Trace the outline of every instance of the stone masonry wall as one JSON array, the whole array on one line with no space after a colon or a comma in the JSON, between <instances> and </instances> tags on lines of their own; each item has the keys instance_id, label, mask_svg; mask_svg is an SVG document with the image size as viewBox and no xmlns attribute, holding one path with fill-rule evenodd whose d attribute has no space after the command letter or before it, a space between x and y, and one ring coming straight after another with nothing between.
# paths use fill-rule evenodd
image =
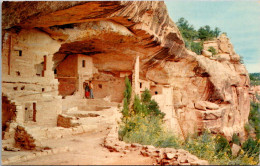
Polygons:
<instances>
[{"instance_id":1,"label":"stone masonry wall","mask_svg":"<svg viewBox=\"0 0 260 166\"><path fill-rule=\"evenodd\" d=\"M15 121L22 124L25 123L25 119L28 108L28 105L33 105L35 102L36 116L36 124L41 125L48 125L52 126L56 125L57 117L58 114L61 110L61 97L58 96L58 80L54 79L54 73L52 69L53 64L52 59L53 54L60 48L60 43L52 39L46 34L34 29L30 30L22 30L16 33L4 31L5 36L11 36L10 38L5 38L3 42L6 46L2 51L3 62L2 63L3 70L2 77L2 91L4 95L8 96L15 104L19 105L19 109L17 109L17 116ZM37 71L37 65L43 64L43 68L42 75L39 75ZM6 45L9 41L12 40L9 48ZM8 58L10 61L8 64Z\"/></svg>"}]
</instances>

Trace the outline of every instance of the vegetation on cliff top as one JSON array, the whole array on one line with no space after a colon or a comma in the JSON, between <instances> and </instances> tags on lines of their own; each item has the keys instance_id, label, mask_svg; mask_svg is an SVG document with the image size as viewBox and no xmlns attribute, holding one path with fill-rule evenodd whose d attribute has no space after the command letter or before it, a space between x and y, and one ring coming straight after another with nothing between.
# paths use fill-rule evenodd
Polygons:
<instances>
[{"instance_id":1,"label":"vegetation on cliff top","mask_svg":"<svg viewBox=\"0 0 260 166\"><path fill-rule=\"evenodd\" d=\"M166 115L160 111L157 102L151 99L151 95L147 89L142 95L141 99L136 95L132 106L130 106L131 92L131 84L126 77L126 89L124 93L124 107L121 111L123 115L119 131L119 139L129 143L139 143L145 145L153 145L156 147L169 147L173 148L184 149L202 159L208 160L210 164L231 165L255 165L259 162L260 140L249 136L247 140L242 144L238 135L234 134L232 140L228 141L223 135L214 135L207 131L206 131L199 135L195 134L189 135L185 140L181 140L164 128L163 118ZM259 132L259 116L258 105L252 107L249 118L249 123L254 130ZM240 151L239 151L237 156L233 156L231 148L234 143L242 147Z\"/></svg>"},{"instance_id":2,"label":"vegetation on cliff top","mask_svg":"<svg viewBox=\"0 0 260 166\"><path fill-rule=\"evenodd\" d=\"M255 86L260 85L260 73L250 73L249 75L250 79L250 82L252 86Z\"/></svg>"},{"instance_id":3,"label":"vegetation on cliff top","mask_svg":"<svg viewBox=\"0 0 260 166\"><path fill-rule=\"evenodd\" d=\"M194 52L199 55L200 55L203 48L203 41L211 40L219 36L221 32L219 28L217 27L214 28L214 30L208 25L201 27L198 30L194 29L193 25L189 24L189 22L183 17L179 19L177 23L176 23L181 33L184 40L185 44L186 47Z\"/></svg>"}]
</instances>

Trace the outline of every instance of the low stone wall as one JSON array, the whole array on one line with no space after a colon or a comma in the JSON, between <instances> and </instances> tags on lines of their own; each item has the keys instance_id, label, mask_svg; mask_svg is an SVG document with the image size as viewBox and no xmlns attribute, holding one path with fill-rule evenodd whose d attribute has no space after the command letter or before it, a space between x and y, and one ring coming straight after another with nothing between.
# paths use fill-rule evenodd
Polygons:
<instances>
[{"instance_id":1,"label":"low stone wall","mask_svg":"<svg viewBox=\"0 0 260 166\"><path fill-rule=\"evenodd\" d=\"M60 127L68 128L73 127L79 126L80 124L74 122L76 119L76 117L65 115L63 114L59 114L61 115L58 115L57 122L57 126Z\"/></svg>"},{"instance_id":2,"label":"low stone wall","mask_svg":"<svg viewBox=\"0 0 260 166\"><path fill-rule=\"evenodd\" d=\"M126 154L127 153L131 151L140 151L140 154L146 157L150 157L154 159L155 165L159 165L157 164L164 165L209 165L208 161L199 159L199 158L182 149L166 148L155 148L154 146L148 145L143 145L135 143L130 144L119 140L118 137L118 128L117 126L113 126L104 141L104 146L109 149L110 152L118 152Z\"/></svg>"},{"instance_id":3,"label":"low stone wall","mask_svg":"<svg viewBox=\"0 0 260 166\"><path fill-rule=\"evenodd\" d=\"M27 160L31 160L37 157L51 155L55 154L68 152L72 150L68 147L58 147L60 148L56 148L45 150L34 152L35 153L28 152L28 154L19 154L8 158L2 159L2 164L4 165L8 165L13 163L27 161Z\"/></svg>"}]
</instances>

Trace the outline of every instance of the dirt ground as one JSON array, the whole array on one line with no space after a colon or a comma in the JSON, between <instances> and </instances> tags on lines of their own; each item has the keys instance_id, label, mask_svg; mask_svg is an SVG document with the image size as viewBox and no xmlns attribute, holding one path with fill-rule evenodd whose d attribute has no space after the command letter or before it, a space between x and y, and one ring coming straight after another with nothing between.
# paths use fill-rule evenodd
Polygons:
<instances>
[{"instance_id":1,"label":"dirt ground","mask_svg":"<svg viewBox=\"0 0 260 166\"><path fill-rule=\"evenodd\" d=\"M43 156L38 157L31 160L21 162L11 163L9 164L20 165L149 165L153 164L152 159L148 157L144 157L139 154L141 152L135 152L135 151L125 154L114 152L109 152L109 150L102 146L104 139L109 130L103 129L98 130L100 131L86 133L75 135L60 139L52 140L48 140L49 147L57 147L55 148L62 147L66 146L73 150L68 152ZM5 157L8 157L8 154L5 154ZM17 153L16 151L11 153Z\"/></svg>"}]
</instances>

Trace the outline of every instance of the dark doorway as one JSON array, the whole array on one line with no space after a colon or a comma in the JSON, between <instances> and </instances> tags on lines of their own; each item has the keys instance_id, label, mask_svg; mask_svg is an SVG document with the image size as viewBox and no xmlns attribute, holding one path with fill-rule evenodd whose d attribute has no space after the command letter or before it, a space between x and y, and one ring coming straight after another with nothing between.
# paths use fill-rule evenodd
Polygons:
<instances>
[{"instance_id":1,"label":"dark doorway","mask_svg":"<svg viewBox=\"0 0 260 166\"><path fill-rule=\"evenodd\" d=\"M36 103L33 103L33 121L36 122Z\"/></svg>"}]
</instances>

